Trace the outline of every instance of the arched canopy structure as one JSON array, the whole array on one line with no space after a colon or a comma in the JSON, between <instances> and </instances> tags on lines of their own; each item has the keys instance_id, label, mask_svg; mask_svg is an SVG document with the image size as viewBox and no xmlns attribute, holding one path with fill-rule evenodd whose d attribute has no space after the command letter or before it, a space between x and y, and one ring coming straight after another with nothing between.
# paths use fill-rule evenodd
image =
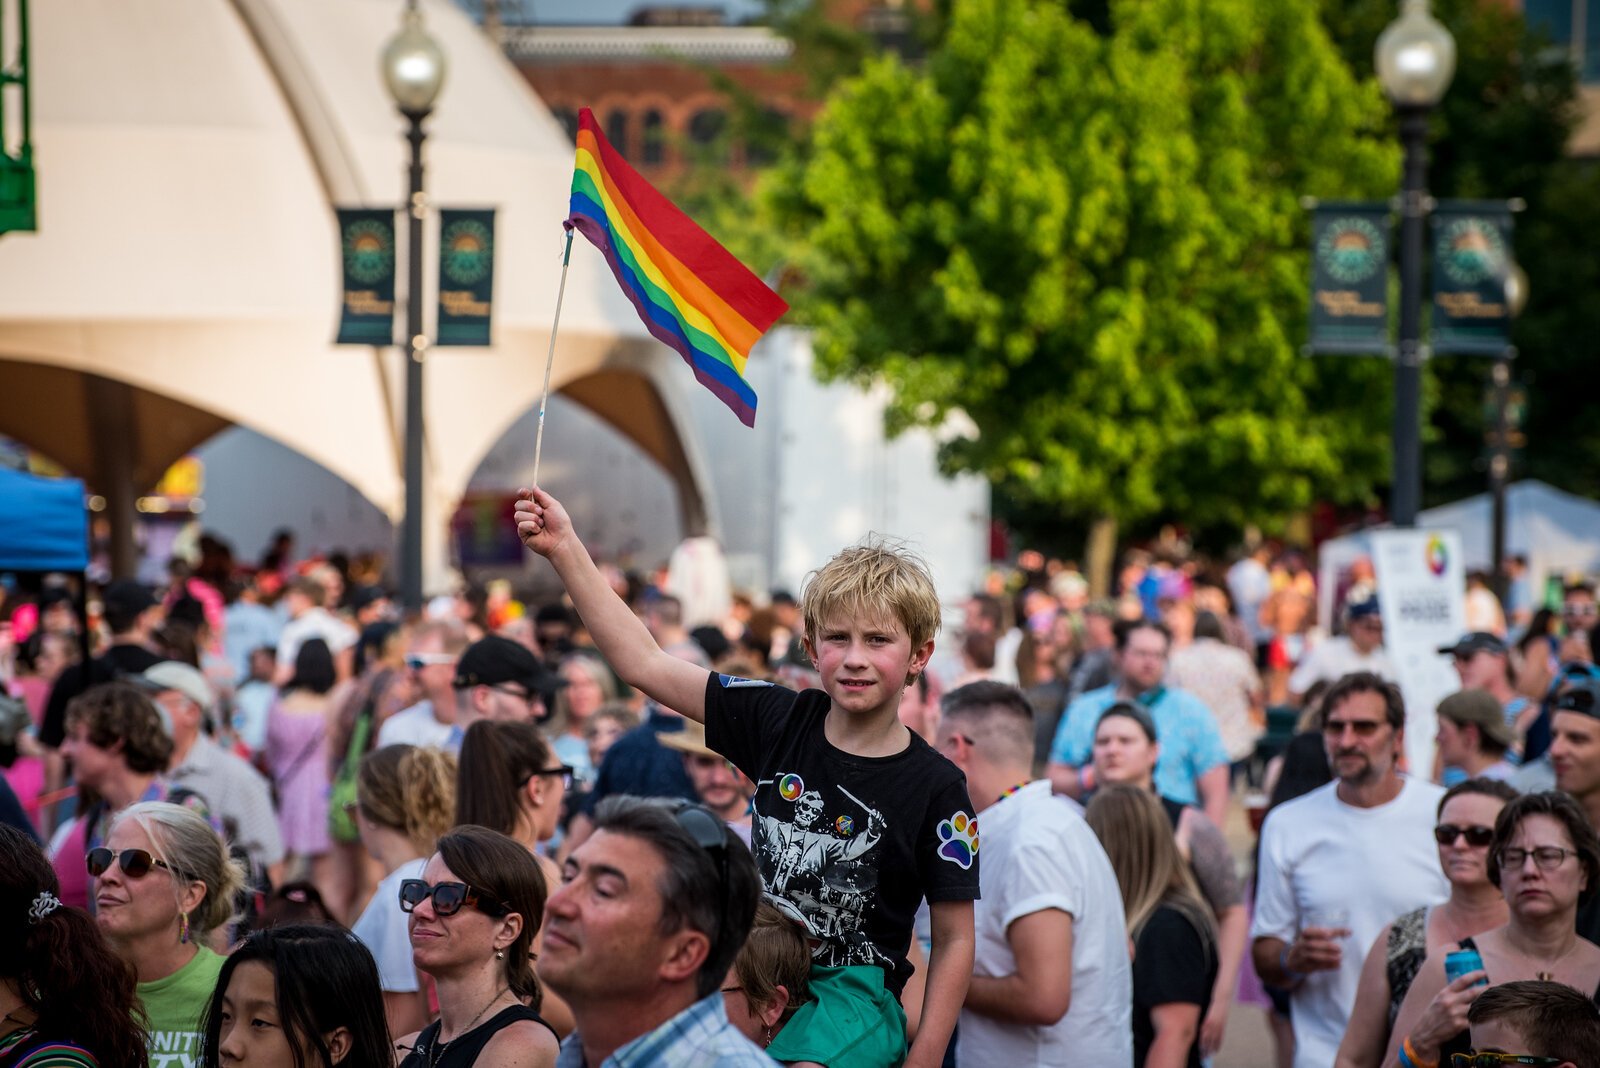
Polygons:
<instances>
[{"instance_id":1,"label":"arched canopy structure","mask_svg":"<svg viewBox=\"0 0 1600 1068\"><path fill-rule=\"evenodd\" d=\"M402 124L377 73L380 48L399 23L396 0L55 0L34 7L32 50L40 231L0 238L0 431L38 447L107 493L107 481L131 478L130 494L146 488L182 452L226 424L241 423L289 445L336 473L396 519L403 505L399 418L402 371L395 351L333 346L340 274L333 205L398 206L404 197ZM455 501L495 436L538 399L556 291L573 149L558 124L492 44L447 0L423 0L425 18L448 56L448 79L427 128L428 191L438 203L498 208L494 347L432 350L427 369L425 546L431 584L443 578L445 528ZM689 526L715 528L697 446L684 418L683 390L697 388L670 351L650 340L592 249L574 248L553 385L586 380L577 397L638 441L681 482Z\"/></svg>"}]
</instances>

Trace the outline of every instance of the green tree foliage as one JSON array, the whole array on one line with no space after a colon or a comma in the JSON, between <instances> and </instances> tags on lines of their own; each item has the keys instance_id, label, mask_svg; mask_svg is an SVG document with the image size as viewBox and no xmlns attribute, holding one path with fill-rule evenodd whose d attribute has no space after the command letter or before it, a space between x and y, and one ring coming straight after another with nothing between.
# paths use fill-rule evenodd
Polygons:
<instances>
[{"instance_id":1,"label":"green tree foliage","mask_svg":"<svg viewBox=\"0 0 1600 1068\"><path fill-rule=\"evenodd\" d=\"M1592 248L1600 226L1600 170L1565 158L1565 146L1577 117L1573 71L1565 54L1530 35L1516 6L1470 0L1432 0L1432 10L1457 40L1457 72L1433 122L1429 186L1436 197L1525 199L1529 209L1517 218L1516 252L1530 279L1530 302L1513 335L1520 352L1516 374L1528 384L1527 450L1517 471L1590 496L1600 496L1600 471L1590 460L1600 443L1600 399L1593 388L1600 333L1600 304L1594 300L1600 269ZM1424 493L1428 504L1481 492L1485 486L1484 434L1489 425L1483 401L1489 367L1483 358L1443 356L1430 363ZM1323 19L1352 69L1364 77L1371 74L1375 39L1397 12L1393 0L1322 0Z\"/></svg>"},{"instance_id":2,"label":"green tree foliage","mask_svg":"<svg viewBox=\"0 0 1600 1068\"><path fill-rule=\"evenodd\" d=\"M1389 369L1379 360L1304 360L1308 225L1299 197L1387 197L1397 185L1398 152L1384 130L1389 112L1375 84L1355 80L1310 6L1291 0L1113 0L1101 31L1050 0L962 0L946 7L941 39L917 68L880 56L838 87L814 126L808 152L769 175L763 197L807 283L795 296L798 315L814 324L823 373L891 385L890 429L945 426L952 413L965 413L975 430L949 439L941 456L948 469L979 472L994 481L1001 510L1078 522L1104 517L1126 523L1173 517L1203 527L1273 526L1318 498L1366 499L1388 467Z\"/></svg>"}]
</instances>

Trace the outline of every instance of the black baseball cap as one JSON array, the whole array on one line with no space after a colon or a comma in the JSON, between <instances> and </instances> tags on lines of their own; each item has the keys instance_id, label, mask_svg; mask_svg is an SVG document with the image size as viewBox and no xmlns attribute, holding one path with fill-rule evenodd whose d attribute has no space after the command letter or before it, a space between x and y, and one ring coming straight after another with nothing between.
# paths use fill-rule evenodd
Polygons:
<instances>
[{"instance_id":1,"label":"black baseball cap","mask_svg":"<svg viewBox=\"0 0 1600 1068\"><path fill-rule=\"evenodd\" d=\"M1485 651L1504 656L1509 652L1507 645L1500 637L1488 632L1470 632L1451 645L1439 647L1437 651L1441 654L1462 658L1467 658L1479 652Z\"/></svg>"},{"instance_id":2,"label":"black baseball cap","mask_svg":"<svg viewBox=\"0 0 1600 1068\"><path fill-rule=\"evenodd\" d=\"M130 580L116 580L107 585L103 593L102 600L107 612L111 614L133 617L159 603L150 589L143 584Z\"/></svg>"},{"instance_id":3,"label":"black baseball cap","mask_svg":"<svg viewBox=\"0 0 1600 1068\"><path fill-rule=\"evenodd\" d=\"M1576 680L1555 699L1554 712L1573 712L1593 717L1600 718L1600 680L1589 678L1580 681Z\"/></svg>"},{"instance_id":4,"label":"black baseball cap","mask_svg":"<svg viewBox=\"0 0 1600 1068\"><path fill-rule=\"evenodd\" d=\"M518 642L496 635L490 635L469 646L459 658L452 686L458 690L480 685L494 686L506 683L516 683L525 687L530 694L541 694L548 700L567 682L550 670L525 646Z\"/></svg>"}]
</instances>

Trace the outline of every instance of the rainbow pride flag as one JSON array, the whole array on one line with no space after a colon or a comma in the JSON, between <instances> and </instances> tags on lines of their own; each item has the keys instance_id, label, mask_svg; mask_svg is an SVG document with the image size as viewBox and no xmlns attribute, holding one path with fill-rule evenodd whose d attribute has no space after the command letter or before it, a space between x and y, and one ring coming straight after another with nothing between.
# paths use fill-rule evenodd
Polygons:
<instances>
[{"instance_id":1,"label":"rainbow pride flag","mask_svg":"<svg viewBox=\"0 0 1600 1068\"><path fill-rule=\"evenodd\" d=\"M691 367L698 380L727 404L747 427L754 425L757 396L743 375L752 346L788 308L787 303L698 225L640 176L606 140L588 107L583 109L580 119L567 229L577 229L604 254L616 277L651 334L677 351Z\"/></svg>"}]
</instances>

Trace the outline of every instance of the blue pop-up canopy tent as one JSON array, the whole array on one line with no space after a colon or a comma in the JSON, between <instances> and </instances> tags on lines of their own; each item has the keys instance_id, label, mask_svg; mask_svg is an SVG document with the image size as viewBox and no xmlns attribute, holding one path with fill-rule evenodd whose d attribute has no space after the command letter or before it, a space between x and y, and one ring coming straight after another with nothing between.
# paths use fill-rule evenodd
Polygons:
<instances>
[{"instance_id":1,"label":"blue pop-up canopy tent","mask_svg":"<svg viewBox=\"0 0 1600 1068\"><path fill-rule=\"evenodd\" d=\"M45 478L22 472L0 469L0 571L43 571L82 572L87 568L89 557L88 519L82 482L74 479Z\"/></svg>"}]
</instances>

